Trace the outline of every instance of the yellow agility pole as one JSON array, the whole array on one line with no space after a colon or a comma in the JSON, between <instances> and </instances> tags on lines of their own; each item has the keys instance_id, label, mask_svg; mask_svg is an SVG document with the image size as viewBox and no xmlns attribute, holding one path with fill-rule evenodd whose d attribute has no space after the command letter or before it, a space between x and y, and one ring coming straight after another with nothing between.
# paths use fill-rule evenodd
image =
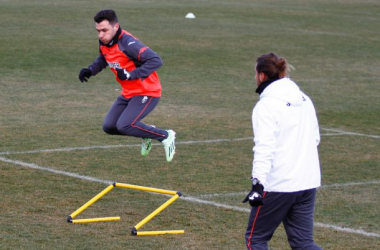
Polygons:
<instances>
[{"instance_id":1,"label":"yellow agility pole","mask_svg":"<svg viewBox=\"0 0 380 250\"><path fill-rule=\"evenodd\" d=\"M144 219L135 226L132 230L131 234L134 235L138 235L136 231L148 222L154 217L162 211L176 200L178 199L181 194L182 193L177 194L177 192L174 196L167 201L154 211L150 214Z\"/></svg>"},{"instance_id":2,"label":"yellow agility pole","mask_svg":"<svg viewBox=\"0 0 380 250\"><path fill-rule=\"evenodd\" d=\"M166 231L144 231L136 232L136 235L139 236L147 236L156 235L173 234L184 234L185 231L183 230L168 230Z\"/></svg>"},{"instance_id":3,"label":"yellow agility pole","mask_svg":"<svg viewBox=\"0 0 380 250\"><path fill-rule=\"evenodd\" d=\"M120 220L120 217L104 217L100 218L94 218L84 219L80 219L72 220L71 223L85 223L100 222L111 221L115 221Z\"/></svg>"},{"instance_id":4,"label":"yellow agility pole","mask_svg":"<svg viewBox=\"0 0 380 250\"><path fill-rule=\"evenodd\" d=\"M153 212L140 222L134 227L137 230L142 227L142 226L148 222L159 213L171 204L177 199L179 198L179 195L177 194L163 204Z\"/></svg>"},{"instance_id":5,"label":"yellow agility pole","mask_svg":"<svg viewBox=\"0 0 380 250\"><path fill-rule=\"evenodd\" d=\"M79 214L89 207L91 205L101 198L103 196L113 189L114 187L114 185L109 185L109 186L97 195L74 212L67 218L67 222L72 222L72 219L76 217Z\"/></svg>"},{"instance_id":6,"label":"yellow agility pole","mask_svg":"<svg viewBox=\"0 0 380 250\"><path fill-rule=\"evenodd\" d=\"M121 183L115 183L113 184L117 187L120 187L132 189L146 191L152 192L166 194L175 195L178 193L175 191L173 191L161 189L147 187L134 185L127 184Z\"/></svg>"}]
</instances>

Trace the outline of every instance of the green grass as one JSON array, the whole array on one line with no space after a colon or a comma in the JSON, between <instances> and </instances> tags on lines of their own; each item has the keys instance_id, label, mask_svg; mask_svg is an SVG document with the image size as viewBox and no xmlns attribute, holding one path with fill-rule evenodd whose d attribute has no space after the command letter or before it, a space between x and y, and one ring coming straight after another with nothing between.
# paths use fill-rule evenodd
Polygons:
<instances>
[{"instance_id":1,"label":"green grass","mask_svg":"<svg viewBox=\"0 0 380 250\"><path fill-rule=\"evenodd\" d=\"M314 101L320 122L322 137L320 148L323 187L318 192L315 216L317 222L380 235L379 205L380 155L380 109L378 98L380 91L380 61L378 46L380 39L380 3L375 0L317 1L272 0L268 1L236 0L185 1L181 0L152 1L56 0L1 0L0 5L1 22L0 53L1 60L0 75L0 156L14 162L0 161L0 220L0 249L244 249L244 233L249 213L179 199L141 229L148 230L184 229L186 234L148 237L134 237L130 235L131 228L165 201L169 197L116 188L77 217L83 218L109 216L121 216L121 221L80 225L66 223L66 217L108 185L16 165L16 161L101 179L180 191L186 196L245 209L250 207L241 202L249 188L253 142L249 139L237 141L233 139L252 137L251 112L259 97L255 94L254 66L257 56L273 51L286 58L296 68L290 75ZM164 65L158 72L163 86L163 96L158 107L145 119L146 123L176 130L178 139L177 154L171 164L165 161L163 147L155 145L148 158L140 157L138 139L106 135L101 129L104 116L121 90L108 69L84 83L79 82L77 73L95 59L98 52L97 36L92 18L102 8L115 8L122 26L163 57ZM380 238L317 226L315 230L315 241L325 249L380 249ZM115 148L29 153L24 151L109 145L123 145ZM280 226L270 244L271 249L289 249L284 231ZM349 135L326 136L330 133L325 128L378 136L372 137ZM184 144L180 142L212 140L231 139L225 142ZM373 184L343 186L354 181ZM197 19L185 19L187 12L193 12Z\"/></svg>"}]
</instances>

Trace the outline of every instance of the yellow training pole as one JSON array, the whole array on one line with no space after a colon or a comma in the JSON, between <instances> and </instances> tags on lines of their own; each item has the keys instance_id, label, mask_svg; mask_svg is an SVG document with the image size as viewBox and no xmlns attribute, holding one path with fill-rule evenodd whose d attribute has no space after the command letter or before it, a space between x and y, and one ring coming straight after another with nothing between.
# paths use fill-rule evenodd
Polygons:
<instances>
[{"instance_id":1,"label":"yellow training pole","mask_svg":"<svg viewBox=\"0 0 380 250\"><path fill-rule=\"evenodd\" d=\"M153 212L144 219L134 227L134 231L138 230L141 227L148 222L154 217L171 204L177 199L179 198L179 195L177 194L175 194L172 198L167 201Z\"/></svg>"},{"instance_id":2,"label":"yellow training pole","mask_svg":"<svg viewBox=\"0 0 380 250\"><path fill-rule=\"evenodd\" d=\"M120 217L105 217L101 218L94 218L84 219L80 219L72 220L72 223L85 223L100 222L111 221L115 221L120 220Z\"/></svg>"},{"instance_id":3,"label":"yellow training pole","mask_svg":"<svg viewBox=\"0 0 380 250\"><path fill-rule=\"evenodd\" d=\"M156 235L173 234L184 234L185 231L183 230L170 230L166 231L145 231L137 232L136 236L145 236Z\"/></svg>"},{"instance_id":4,"label":"yellow training pole","mask_svg":"<svg viewBox=\"0 0 380 250\"><path fill-rule=\"evenodd\" d=\"M97 195L94 197L89 201L82 206L70 215L67 220L69 222L79 214L87 208L98 200L103 196L113 189L114 187L114 185L109 185L109 186Z\"/></svg>"},{"instance_id":5,"label":"yellow training pole","mask_svg":"<svg viewBox=\"0 0 380 250\"><path fill-rule=\"evenodd\" d=\"M159 193L174 195L178 194L177 193L176 191L167 190L154 188L147 187L134 185L121 183L115 183L114 185L117 187L121 187L126 188L139 190L152 192Z\"/></svg>"}]
</instances>

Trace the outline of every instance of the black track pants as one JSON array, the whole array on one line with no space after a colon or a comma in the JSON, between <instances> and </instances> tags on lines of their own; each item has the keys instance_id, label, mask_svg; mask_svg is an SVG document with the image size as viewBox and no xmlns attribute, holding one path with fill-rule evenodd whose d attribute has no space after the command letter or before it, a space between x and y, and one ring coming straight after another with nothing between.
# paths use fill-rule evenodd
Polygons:
<instances>
[{"instance_id":1,"label":"black track pants","mask_svg":"<svg viewBox=\"0 0 380 250\"><path fill-rule=\"evenodd\" d=\"M256 250L264 250L268 249L268 242L272 237L276 229L282 222L286 231L289 244L292 249L315 250L322 249L313 242L313 226L314 208L316 189L311 189L309 190L289 193L267 192L264 193L264 205L252 208L249 219L247 230L245 236L247 249Z\"/></svg>"},{"instance_id":2,"label":"black track pants","mask_svg":"<svg viewBox=\"0 0 380 250\"><path fill-rule=\"evenodd\" d=\"M145 117L155 108L158 103L160 99L159 97L139 96L135 96L131 98L124 98L123 96L119 96L116 100L113 105L108 112L105 118L103 125L103 130L107 133L113 135L121 135L132 136L142 138L150 138L155 139L161 141L165 139L168 135L167 131L147 125L140 121Z\"/></svg>"}]
</instances>

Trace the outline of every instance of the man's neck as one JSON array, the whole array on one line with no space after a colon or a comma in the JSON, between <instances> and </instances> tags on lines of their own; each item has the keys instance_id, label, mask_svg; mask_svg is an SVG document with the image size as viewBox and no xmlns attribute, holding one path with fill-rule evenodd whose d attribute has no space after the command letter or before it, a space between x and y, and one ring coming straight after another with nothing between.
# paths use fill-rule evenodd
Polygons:
<instances>
[{"instance_id":1,"label":"man's neck","mask_svg":"<svg viewBox=\"0 0 380 250\"><path fill-rule=\"evenodd\" d=\"M119 37L122 31L121 27L120 26L116 33L114 37L112 39L108 44L105 44L103 43L99 40L100 45L105 45L103 46L111 47L116 44L117 44Z\"/></svg>"}]
</instances>

